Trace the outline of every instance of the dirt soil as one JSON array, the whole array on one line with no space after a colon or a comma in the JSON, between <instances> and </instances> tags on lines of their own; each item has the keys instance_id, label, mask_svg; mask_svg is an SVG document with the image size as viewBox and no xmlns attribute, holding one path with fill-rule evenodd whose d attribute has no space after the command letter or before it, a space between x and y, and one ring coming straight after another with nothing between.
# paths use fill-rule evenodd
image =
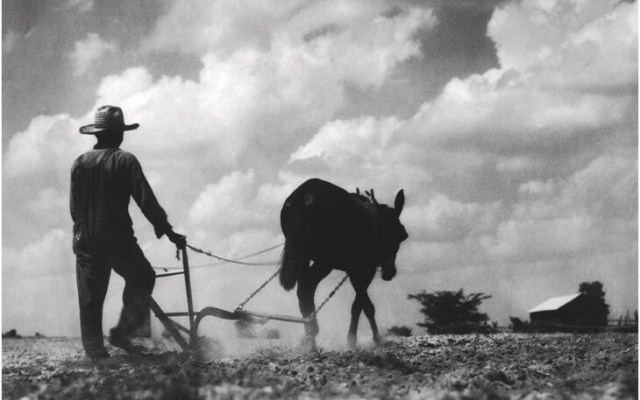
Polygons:
<instances>
[{"instance_id":1,"label":"dirt soil","mask_svg":"<svg viewBox=\"0 0 640 400\"><path fill-rule=\"evenodd\" d=\"M276 340L258 345L246 357L209 360L198 359L161 342L150 342L151 355L129 356L119 350L110 348L113 357L96 363L85 359L78 339L54 339L32 338L2 339L2 399L270 399L293 398L324 399L572 399L638 399L638 334L506 334L474 335L415 336L408 338L389 338L385 346L354 351L321 351L305 354L290 346L278 345Z\"/></svg>"}]
</instances>

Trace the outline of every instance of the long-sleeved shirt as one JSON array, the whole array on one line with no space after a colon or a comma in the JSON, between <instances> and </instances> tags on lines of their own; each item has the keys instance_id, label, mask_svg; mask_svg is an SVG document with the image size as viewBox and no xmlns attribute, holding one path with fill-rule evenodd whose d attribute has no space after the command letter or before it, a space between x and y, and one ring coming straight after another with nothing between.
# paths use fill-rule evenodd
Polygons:
<instances>
[{"instance_id":1,"label":"long-sleeved shirt","mask_svg":"<svg viewBox=\"0 0 640 400\"><path fill-rule=\"evenodd\" d=\"M164 210L158 202L143 172L140 164L134 155L118 148L96 148L83 154L77 158L72 167L71 176L70 210L74 225L74 235L80 234L87 239L94 240L101 236L106 226L120 234L133 233L132 222L128 209L130 198L134 199L145 216L154 227L155 234L159 238L171 228Z\"/></svg>"}]
</instances>

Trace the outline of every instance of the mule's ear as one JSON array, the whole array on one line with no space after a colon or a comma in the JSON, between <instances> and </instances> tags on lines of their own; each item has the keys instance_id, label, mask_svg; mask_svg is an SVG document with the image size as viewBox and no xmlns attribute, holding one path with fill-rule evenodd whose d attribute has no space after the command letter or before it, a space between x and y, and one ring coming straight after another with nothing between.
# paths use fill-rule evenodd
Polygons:
<instances>
[{"instance_id":1,"label":"mule's ear","mask_svg":"<svg viewBox=\"0 0 640 400\"><path fill-rule=\"evenodd\" d=\"M404 206L405 200L404 191L400 190L397 194L395 199L394 206L395 210L399 213L397 214L400 215Z\"/></svg>"}]
</instances>

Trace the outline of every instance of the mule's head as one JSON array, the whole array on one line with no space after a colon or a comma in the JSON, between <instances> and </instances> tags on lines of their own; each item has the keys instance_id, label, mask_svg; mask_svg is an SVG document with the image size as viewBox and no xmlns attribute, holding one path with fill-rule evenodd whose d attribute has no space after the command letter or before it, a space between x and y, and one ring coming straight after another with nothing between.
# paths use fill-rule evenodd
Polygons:
<instances>
[{"instance_id":1,"label":"mule's head","mask_svg":"<svg viewBox=\"0 0 640 400\"><path fill-rule=\"evenodd\" d=\"M377 209L384 232L382 238L382 244L380 264L382 271L382 276L383 280L388 281L392 279L396 274L395 259L401 243L408 238L408 234L405 228L399 220L405 201L404 193L401 189L396 196L393 208L383 205L377 204Z\"/></svg>"}]
</instances>

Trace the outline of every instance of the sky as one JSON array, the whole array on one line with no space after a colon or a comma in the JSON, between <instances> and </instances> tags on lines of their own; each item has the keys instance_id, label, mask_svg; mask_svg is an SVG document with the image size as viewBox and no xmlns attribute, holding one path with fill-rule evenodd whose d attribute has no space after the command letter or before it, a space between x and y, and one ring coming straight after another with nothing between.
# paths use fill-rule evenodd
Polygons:
<instances>
[{"instance_id":1,"label":"sky","mask_svg":"<svg viewBox=\"0 0 640 400\"><path fill-rule=\"evenodd\" d=\"M311 0L300 1L222 0L178 1L8 0L2 4L2 327L27 335L79 336L79 328L68 200L70 167L76 157L93 147L95 138L78 134L79 127L92 123L96 107L107 104L123 107L126 123L140 123L140 129L126 133L122 148L135 154L172 224L194 246L228 258L238 258L283 243L278 214L286 197L307 178L318 177L350 190L373 188L380 203L392 204L397 191L403 188L407 202L400 218L410 235L397 254L398 276L389 283L377 278L369 289L381 329L404 324L419 332L419 304L407 298L408 294L460 289L492 295L480 309L504 327L512 316L527 320L529 309L552 297L576 293L581 282L602 281L613 319L638 308L638 16L637 2L570 0ZM196 310L209 305L232 310L276 270L278 266L240 266L227 264L193 269L192 280ZM132 202L131 211L138 241L154 267L178 268L174 247L167 239L156 240L152 228ZM346 338L353 289L341 289L319 316L320 337ZM275 281L245 307L251 310L298 316L295 292L284 292ZM158 279L154 297L168 311L186 310L184 282L176 277ZM117 322L123 281L113 274L105 308L105 331ZM343 276L337 270L321 283L315 299L318 304ZM216 261L190 252L191 266L203 266ZM227 329L228 321L207 321L207 331ZM278 249L250 261L278 261ZM361 341L371 341L363 317Z\"/></svg>"}]
</instances>

